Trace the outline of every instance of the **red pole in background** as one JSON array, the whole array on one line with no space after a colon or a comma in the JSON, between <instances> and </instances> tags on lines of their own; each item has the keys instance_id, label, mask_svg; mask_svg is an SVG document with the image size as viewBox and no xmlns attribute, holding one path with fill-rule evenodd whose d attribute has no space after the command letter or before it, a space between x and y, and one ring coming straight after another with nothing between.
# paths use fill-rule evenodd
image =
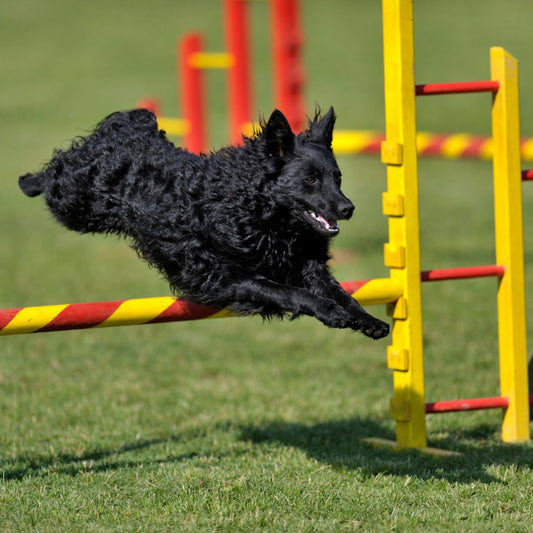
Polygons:
<instances>
[{"instance_id":1,"label":"red pole in background","mask_svg":"<svg viewBox=\"0 0 533 533\"><path fill-rule=\"evenodd\" d=\"M229 67L228 80L229 131L231 144L239 144L242 140L243 126L252 121L252 98L250 56L250 44L248 26L248 3L242 0L224 0L225 35L227 52L233 57L233 64Z\"/></svg>"},{"instance_id":2,"label":"red pole in background","mask_svg":"<svg viewBox=\"0 0 533 533\"><path fill-rule=\"evenodd\" d=\"M146 109L154 114L154 115L159 116L161 115L161 107L160 103L158 99L153 97L145 97L137 102L136 108L141 109Z\"/></svg>"},{"instance_id":3,"label":"red pole in background","mask_svg":"<svg viewBox=\"0 0 533 533\"><path fill-rule=\"evenodd\" d=\"M191 63L191 58L194 54L203 51L203 40L199 34L187 34L178 43L178 85L181 89L181 106L183 118L188 122L188 130L184 137L184 146L191 152L198 153L206 151L205 87L202 69L195 68Z\"/></svg>"},{"instance_id":4,"label":"red pole in background","mask_svg":"<svg viewBox=\"0 0 533 533\"><path fill-rule=\"evenodd\" d=\"M303 35L300 24L298 0L270 0L273 56L274 86L274 105L285 114L294 132L300 132L304 126L305 108L302 96L302 91L304 80L304 70L301 61L300 53L303 42Z\"/></svg>"}]
</instances>

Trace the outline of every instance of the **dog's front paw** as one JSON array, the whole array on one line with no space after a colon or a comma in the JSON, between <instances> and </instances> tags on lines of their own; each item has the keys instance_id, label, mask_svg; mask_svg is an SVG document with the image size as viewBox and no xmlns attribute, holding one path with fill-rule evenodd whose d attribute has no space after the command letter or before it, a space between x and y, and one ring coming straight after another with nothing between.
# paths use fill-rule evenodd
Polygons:
<instances>
[{"instance_id":1,"label":"dog's front paw","mask_svg":"<svg viewBox=\"0 0 533 533\"><path fill-rule=\"evenodd\" d=\"M368 315L363 318L359 319L356 329L360 330L363 334L373 339L379 339L385 337L389 334L390 328L388 324L370 315Z\"/></svg>"}]
</instances>

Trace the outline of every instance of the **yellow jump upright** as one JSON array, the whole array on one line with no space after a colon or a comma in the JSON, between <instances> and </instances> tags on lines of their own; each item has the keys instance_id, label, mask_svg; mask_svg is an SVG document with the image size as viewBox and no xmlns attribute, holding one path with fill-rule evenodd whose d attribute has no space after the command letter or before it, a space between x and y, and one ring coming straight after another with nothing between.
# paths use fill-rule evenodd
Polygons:
<instances>
[{"instance_id":1,"label":"yellow jump upright","mask_svg":"<svg viewBox=\"0 0 533 533\"><path fill-rule=\"evenodd\" d=\"M384 249L384 262L390 269L390 276L401 288L401 295L391 309L393 319L392 342L387 351L388 367L393 370L394 394L391 403L391 414L396 422L396 442L368 439L371 444L392 445L398 448L418 448L433 454L448 453L426 447L425 414L475 408L500 408L504 410L502 440L506 442L529 440L529 399L528 395L524 276L518 85L518 62L502 48L491 48L491 79L487 81L414 85L413 0L382 0L385 84L386 139L382 144L381 157L387 168L387 190L383 195L383 213L389 217L389 240ZM425 403L422 325L420 256L415 96L476 92L489 92L493 94L492 117L496 264L485 267L467 267L453 270L452 275L440 279L457 279L488 274L498 276L498 324L501 397L439 402L440 406ZM430 273L422 273L423 282L438 278Z\"/></svg>"},{"instance_id":2,"label":"yellow jump upright","mask_svg":"<svg viewBox=\"0 0 533 533\"><path fill-rule=\"evenodd\" d=\"M498 322L501 395L508 398L509 406L504 412L502 428L502 440L507 443L529 440L529 414L525 308L523 232L520 151L518 76L518 61L502 48L494 47L491 51L491 79L498 82L499 88L493 97L492 116L494 153L493 158L495 221L496 262L504 267L504 274L500 280L498 290Z\"/></svg>"},{"instance_id":3,"label":"yellow jump upright","mask_svg":"<svg viewBox=\"0 0 533 533\"><path fill-rule=\"evenodd\" d=\"M388 365L393 371L394 395L391 401L391 415L396 421L398 447L426 447L424 376L422 330L418 196L416 136L415 89L413 66L413 42L412 21L413 15L412 2L401 0L383 0L383 19L385 86L386 139L382 144L381 159L387 166L387 190L383 195L383 213L389 217L389 241L384 248L384 262L390 269L391 278L399 281L403 288L403 294L392 308L393 325L392 332L392 345L387 349Z\"/></svg>"}]
</instances>

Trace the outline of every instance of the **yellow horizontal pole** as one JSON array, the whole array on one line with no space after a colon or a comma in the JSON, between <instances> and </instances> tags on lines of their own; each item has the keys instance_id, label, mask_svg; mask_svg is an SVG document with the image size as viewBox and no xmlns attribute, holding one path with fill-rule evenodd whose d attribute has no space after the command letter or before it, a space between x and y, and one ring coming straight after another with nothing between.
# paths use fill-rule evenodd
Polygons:
<instances>
[{"instance_id":1,"label":"yellow horizontal pole","mask_svg":"<svg viewBox=\"0 0 533 533\"><path fill-rule=\"evenodd\" d=\"M189 58L189 65L194 68L199 69L228 69L234 65L235 59L233 55L228 53L216 53L198 52L193 54Z\"/></svg>"},{"instance_id":2,"label":"yellow horizontal pole","mask_svg":"<svg viewBox=\"0 0 533 533\"><path fill-rule=\"evenodd\" d=\"M403 295L402 285L399 280L390 278L380 278L376 279L370 280L355 291L352 295L362 305L374 305L385 304L394 302Z\"/></svg>"},{"instance_id":3,"label":"yellow horizontal pole","mask_svg":"<svg viewBox=\"0 0 533 533\"><path fill-rule=\"evenodd\" d=\"M189 122L184 119L164 117L157 117L158 126L160 129L165 131L168 135L183 136L187 134L190 128Z\"/></svg>"},{"instance_id":4,"label":"yellow horizontal pole","mask_svg":"<svg viewBox=\"0 0 533 533\"><path fill-rule=\"evenodd\" d=\"M338 130L334 132L332 146L334 151L337 155L346 154L355 154L363 152L367 150L373 152L372 148L374 145L378 154L381 141L385 138L384 134L378 131L362 130Z\"/></svg>"}]
</instances>

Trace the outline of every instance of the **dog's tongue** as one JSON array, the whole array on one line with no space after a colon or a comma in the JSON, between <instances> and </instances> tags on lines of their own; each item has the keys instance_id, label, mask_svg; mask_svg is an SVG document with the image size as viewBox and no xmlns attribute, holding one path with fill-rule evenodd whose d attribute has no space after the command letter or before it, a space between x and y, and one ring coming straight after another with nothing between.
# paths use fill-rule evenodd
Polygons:
<instances>
[{"instance_id":1,"label":"dog's tongue","mask_svg":"<svg viewBox=\"0 0 533 533\"><path fill-rule=\"evenodd\" d=\"M335 220L332 224L322 216L314 212L311 212L312 216L327 230L331 232L336 232L338 231L338 227L336 222Z\"/></svg>"}]
</instances>

